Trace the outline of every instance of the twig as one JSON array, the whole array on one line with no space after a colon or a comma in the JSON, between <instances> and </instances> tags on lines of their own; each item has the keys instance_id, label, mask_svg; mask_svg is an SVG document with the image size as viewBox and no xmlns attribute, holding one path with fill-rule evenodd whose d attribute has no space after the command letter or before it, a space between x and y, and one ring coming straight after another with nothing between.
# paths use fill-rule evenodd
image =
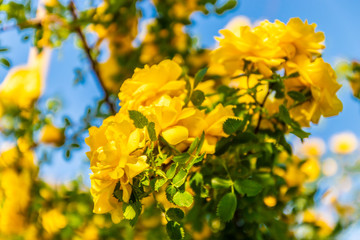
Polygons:
<instances>
[{"instance_id":1,"label":"twig","mask_svg":"<svg viewBox=\"0 0 360 240\"><path fill-rule=\"evenodd\" d=\"M263 117L262 118L262 114L260 111L260 113L257 125L254 132L255 134L258 133L258 132L260 129L261 122ZM261 108L263 108L267 99L270 94L270 90L268 90L267 94L265 96L263 101L260 105Z\"/></svg>"},{"instance_id":2,"label":"twig","mask_svg":"<svg viewBox=\"0 0 360 240\"><path fill-rule=\"evenodd\" d=\"M91 50L81 29L80 26L75 26L75 30L81 41L85 52L91 64L91 66L103 90L105 95L104 98L105 101L109 107L112 114L116 114L116 111L113 104L111 103L110 98L109 92L107 91L104 83L101 77L97 61L93 58L91 54ZM72 15L74 21L76 22L78 18L77 17L76 11L75 9L75 5L73 1L70 1L69 6L70 11Z\"/></svg>"}]
</instances>

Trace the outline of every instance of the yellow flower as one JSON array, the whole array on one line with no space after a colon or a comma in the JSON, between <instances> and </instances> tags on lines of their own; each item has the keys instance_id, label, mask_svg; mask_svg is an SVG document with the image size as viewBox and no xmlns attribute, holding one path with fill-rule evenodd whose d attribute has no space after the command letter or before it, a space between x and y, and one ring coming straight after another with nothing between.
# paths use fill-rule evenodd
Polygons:
<instances>
[{"instance_id":1,"label":"yellow flower","mask_svg":"<svg viewBox=\"0 0 360 240\"><path fill-rule=\"evenodd\" d=\"M79 233L81 239L86 240L98 240L99 238L99 230L96 225L92 224L89 224L89 225L85 227L86 228Z\"/></svg>"},{"instance_id":2,"label":"yellow flower","mask_svg":"<svg viewBox=\"0 0 360 240\"><path fill-rule=\"evenodd\" d=\"M68 223L68 222L65 216L57 209L52 209L52 210L45 212L41 214L42 218L42 225L43 227L46 231L48 233L51 235L55 234L61 230L61 229L65 228Z\"/></svg>"},{"instance_id":3,"label":"yellow flower","mask_svg":"<svg viewBox=\"0 0 360 240\"><path fill-rule=\"evenodd\" d=\"M282 46L286 49L294 48L292 49L296 50L287 55L289 58L293 58L295 55L304 54L310 57L314 54L320 54L322 49L326 48L323 44L325 37L323 32L315 32L316 24L308 24L306 19L304 23L300 18L293 18L289 20L286 26L286 30L283 36L281 36L280 42L285 45L290 44L294 46Z\"/></svg>"},{"instance_id":4,"label":"yellow flower","mask_svg":"<svg viewBox=\"0 0 360 240\"><path fill-rule=\"evenodd\" d=\"M40 96L44 87L44 71L46 68L46 50L39 54L34 53L35 49L30 53L29 64L12 68L3 81L0 86L0 98L3 106L7 105L14 106L25 109L31 107L33 104Z\"/></svg>"},{"instance_id":5,"label":"yellow flower","mask_svg":"<svg viewBox=\"0 0 360 240\"><path fill-rule=\"evenodd\" d=\"M320 57L311 62L309 58L304 55L296 56L293 61L287 63L287 74L291 74L297 71L300 75L299 77L286 79L285 82L286 91L298 91L309 92L311 96L307 101L300 105L291 109L290 113L295 120L299 122L303 126L309 126L309 122L318 123L321 116L328 117L336 115L342 111L342 102L336 97L336 92L340 89L341 85L336 82L336 76L334 71L329 64L325 63ZM289 98L289 106L294 102Z\"/></svg>"},{"instance_id":6,"label":"yellow flower","mask_svg":"<svg viewBox=\"0 0 360 240\"><path fill-rule=\"evenodd\" d=\"M304 141L299 147L299 154L300 156L309 157L318 157L322 156L325 152L326 149L325 144L325 143L321 138L317 138L313 137L314 138L309 138L304 140Z\"/></svg>"},{"instance_id":7,"label":"yellow flower","mask_svg":"<svg viewBox=\"0 0 360 240\"><path fill-rule=\"evenodd\" d=\"M20 173L11 168L7 168L1 172L0 177L0 195L2 195L0 210L0 232L7 234L12 233L20 233L24 230L26 222L25 219L25 213L27 209L30 199L31 177L28 171L24 170Z\"/></svg>"},{"instance_id":8,"label":"yellow flower","mask_svg":"<svg viewBox=\"0 0 360 240\"><path fill-rule=\"evenodd\" d=\"M273 196L266 196L263 200L265 205L269 207L272 207L276 206L277 202L277 199Z\"/></svg>"},{"instance_id":9,"label":"yellow flower","mask_svg":"<svg viewBox=\"0 0 360 240\"><path fill-rule=\"evenodd\" d=\"M143 69L136 69L134 74L131 79L126 79L120 90L119 97L122 109L133 109L137 110L140 106L149 106L163 95L168 95L172 97L181 96L185 91L185 80L178 80L182 72L181 67L173 61L169 60L165 60L157 65L150 66L146 65Z\"/></svg>"},{"instance_id":10,"label":"yellow flower","mask_svg":"<svg viewBox=\"0 0 360 240\"><path fill-rule=\"evenodd\" d=\"M47 144L52 144L56 146L61 146L64 142L65 138L64 133L64 129L60 129L51 124L46 124L42 129L40 133L40 142Z\"/></svg>"},{"instance_id":11,"label":"yellow flower","mask_svg":"<svg viewBox=\"0 0 360 240\"><path fill-rule=\"evenodd\" d=\"M321 168L319 162L316 158L310 158L304 162L301 166L300 169L306 176L307 177L306 180L311 182L316 180L319 177Z\"/></svg>"},{"instance_id":12,"label":"yellow flower","mask_svg":"<svg viewBox=\"0 0 360 240\"><path fill-rule=\"evenodd\" d=\"M184 103L181 99L176 97L172 98L166 95L161 97L158 101L154 102L154 105L150 107L140 108L150 121L154 121L156 128L156 132L163 136L168 143L172 145L176 145L188 139L189 135L189 131L187 127L183 126L181 122L185 119L187 119L196 114L198 110L194 108L183 108Z\"/></svg>"},{"instance_id":13,"label":"yellow flower","mask_svg":"<svg viewBox=\"0 0 360 240\"><path fill-rule=\"evenodd\" d=\"M350 154L356 150L358 146L358 140L356 136L351 132L344 132L342 133L336 134L331 137L330 142L330 148L332 152L339 154Z\"/></svg>"},{"instance_id":14,"label":"yellow flower","mask_svg":"<svg viewBox=\"0 0 360 240\"><path fill-rule=\"evenodd\" d=\"M273 37L273 31L269 31L261 26L253 28L246 26L240 26L239 32L235 33L228 29L220 30L220 32L223 36L223 38L216 38L219 42L219 48L215 49L212 54L212 58L214 62L224 65L228 73L232 75L238 70L242 70L244 65L244 60L259 64L264 64L270 67L277 67L284 61L281 47L279 45L279 40Z\"/></svg>"},{"instance_id":15,"label":"yellow flower","mask_svg":"<svg viewBox=\"0 0 360 240\"><path fill-rule=\"evenodd\" d=\"M118 207L118 201L113 195L116 185L120 183L120 189L123 193L122 198L124 202L128 202L132 191L131 185L134 177L146 169L148 165L146 162L146 156L142 156L136 149L144 147L145 139L144 129L136 129L130 119L125 115L119 113L115 116L112 116L104 120L103 124L98 128L92 126L89 130L89 137L85 140L90 149L87 155L90 160L90 168L93 173L91 176L91 192L94 202L94 213L104 213L112 211Z\"/></svg>"},{"instance_id":16,"label":"yellow flower","mask_svg":"<svg viewBox=\"0 0 360 240\"><path fill-rule=\"evenodd\" d=\"M204 112L198 111L192 116L183 120L179 122L188 129L189 133L189 137L192 138L200 137L203 131L205 134L205 138L204 143L202 148L202 152L207 152L205 153L211 154L215 153L215 149L217 141L222 137L227 137L228 135L224 133L223 129L223 125L225 121L229 118L235 118L233 110L233 106L228 106L224 107L222 104L218 104L210 113L206 114Z\"/></svg>"}]
</instances>

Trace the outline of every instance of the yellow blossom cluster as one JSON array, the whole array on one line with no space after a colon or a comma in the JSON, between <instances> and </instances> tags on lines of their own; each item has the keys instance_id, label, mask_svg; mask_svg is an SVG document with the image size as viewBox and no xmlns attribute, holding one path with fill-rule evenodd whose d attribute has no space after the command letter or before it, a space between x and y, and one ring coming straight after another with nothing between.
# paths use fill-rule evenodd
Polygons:
<instances>
[{"instance_id":1,"label":"yellow blossom cluster","mask_svg":"<svg viewBox=\"0 0 360 240\"><path fill-rule=\"evenodd\" d=\"M22 109L26 109L31 107L34 103L40 96L44 87L44 78L47 62L49 52L44 50L42 53L38 54L34 48L30 52L29 60L28 64L23 66L19 66L12 68L0 86L0 117L1 115L2 109L8 108L15 107Z\"/></svg>"},{"instance_id":2,"label":"yellow blossom cluster","mask_svg":"<svg viewBox=\"0 0 360 240\"><path fill-rule=\"evenodd\" d=\"M28 223L27 220L27 213L30 200L30 196L34 174L36 170L34 163L34 153L29 149L27 145L19 141L19 146L9 148L0 153L0 203L1 201L0 210L0 236L9 236L12 234L22 234L27 228Z\"/></svg>"},{"instance_id":3,"label":"yellow blossom cluster","mask_svg":"<svg viewBox=\"0 0 360 240\"><path fill-rule=\"evenodd\" d=\"M305 97L300 103L288 96L281 100L290 110L291 116L303 126L309 126L310 121L317 124L321 116L327 117L337 115L342 109L342 102L335 96L340 87L336 80L336 74L329 64L325 63L321 57L321 50L325 48L323 42L325 38L323 32L315 32L316 25L304 22L298 18L293 18L286 24L277 20L273 23L266 20L255 27L247 26L242 20L237 29L234 25L229 29L220 30L224 38L217 38L220 46L212 52L212 68L222 69L221 73L232 78L232 87L247 90L257 83L261 85L258 90L262 99L267 93L268 81L262 81L271 78L274 74L284 72L285 76L283 82L285 86L285 92L299 92ZM240 99L242 103L248 99ZM257 100L261 103L261 99Z\"/></svg>"},{"instance_id":4,"label":"yellow blossom cluster","mask_svg":"<svg viewBox=\"0 0 360 240\"><path fill-rule=\"evenodd\" d=\"M188 92L185 88L186 82L182 75L182 68L172 60L164 60L159 65L146 66L142 69L136 69L132 78L125 80L120 90L119 96L121 108L117 114L106 119L100 127L90 127L89 136L85 142L90 146L90 150L87 154L91 163L91 191L94 201L94 213L101 213L111 212L114 223L122 219L122 208L114 194L114 190L118 188L122 193L122 202L128 202L131 197L133 178L148 168L148 157L143 152L150 142L150 137L146 127L142 128L136 128L128 112L135 111L140 113L153 123L157 139L160 135L166 142L181 151L188 148L195 138L200 138L203 132L205 136L202 152L211 154L215 152L215 146L220 137L227 136L223 131L222 126L226 119L234 116L231 105L226 107L219 105L209 113L200 110L194 106L186 105L185 100Z\"/></svg>"}]
</instances>

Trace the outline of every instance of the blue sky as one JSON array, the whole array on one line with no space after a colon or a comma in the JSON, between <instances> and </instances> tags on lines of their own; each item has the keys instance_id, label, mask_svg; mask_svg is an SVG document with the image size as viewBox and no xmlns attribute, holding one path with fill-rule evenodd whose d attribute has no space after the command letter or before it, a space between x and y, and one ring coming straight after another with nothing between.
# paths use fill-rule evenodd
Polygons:
<instances>
[{"instance_id":1,"label":"blue sky","mask_svg":"<svg viewBox=\"0 0 360 240\"><path fill-rule=\"evenodd\" d=\"M360 1L351 0L303 0L299 1L277 0L243 0L236 8L221 16L211 14L206 16L200 12L192 15L192 25L188 28L192 34L198 37L200 46L210 47L215 45L214 36L218 36L218 31L222 28L234 17L241 15L249 17L251 21L266 19L272 21L276 19L286 22L294 16L318 25L317 30L325 32L326 38L326 48L323 56L326 61L333 64L340 58L353 59L360 58L360 33L359 29L360 17L358 13L360 6ZM45 92L41 99L43 105L47 98L58 97L63 101L63 107L55 123L61 123L63 115L70 116L75 122L81 117L86 107L94 103L96 99L101 98L101 93L92 74L88 72L85 84L73 87L74 73L74 68L90 69L86 61L79 59L83 52L75 46L73 36L65 42L61 48L56 49L52 52ZM341 131L352 131L360 137L360 103L352 97L349 88L345 82L343 87L338 94L344 105L344 111L338 116L322 120L319 125L313 126L310 130L313 136L318 136L323 138L327 141L330 136ZM61 152L54 151L54 164L45 166L41 171L41 175L55 182L61 182L74 178L80 174L88 182L86 157L83 151L76 152L71 163L65 161ZM30 45L29 41L25 43L20 40L24 33L18 33L15 29L7 32L0 33L1 46L9 47L10 51L5 55L11 58L12 65L26 64L28 51ZM154 8L147 1L143 1L139 6L143 11L145 20L154 16ZM0 67L0 83L5 77L7 70Z\"/></svg>"}]
</instances>

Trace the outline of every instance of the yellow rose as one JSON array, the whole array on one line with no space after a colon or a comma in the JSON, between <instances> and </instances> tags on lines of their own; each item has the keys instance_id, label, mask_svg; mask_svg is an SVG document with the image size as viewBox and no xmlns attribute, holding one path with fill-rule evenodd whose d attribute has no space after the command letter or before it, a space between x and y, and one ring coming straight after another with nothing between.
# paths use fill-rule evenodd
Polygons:
<instances>
[{"instance_id":1,"label":"yellow rose","mask_svg":"<svg viewBox=\"0 0 360 240\"><path fill-rule=\"evenodd\" d=\"M283 59L284 55L280 46L279 45L279 40L273 37L273 33L264 28L261 25L254 28L247 26L240 26L240 32L236 34L230 30L225 29L220 31L224 38L216 38L219 42L219 47L212 52L212 58L215 63L219 63L225 66L228 74L233 75L238 70L242 70L244 65L244 60L264 66L276 67L286 60Z\"/></svg>"},{"instance_id":2,"label":"yellow rose","mask_svg":"<svg viewBox=\"0 0 360 240\"><path fill-rule=\"evenodd\" d=\"M136 69L134 74L131 79L126 79L120 90L119 96L121 108L126 110L127 109L137 110L141 106L148 106L165 94L171 97L180 96L185 93L185 80L179 80L179 78L182 73L181 67L173 61L169 60L165 60L157 65L150 66L146 65L143 69Z\"/></svg>"},{"instance_id":3,"label":"yellow rose","mask_svg":"<svg viewBox=\"0 0 360 240\"><path fill-rule=\"evenodd\" d=\"M296 55L304 54L310 57L314 54L320 54L322 49L326 48L323 43L325 39L324 32L315 32L316 24L308 24L307 19L304 23L300 18L291 18L287 24L285 33L281 36L280 41L284 49L293 49L296 51L288 51L287 57L292 58ZM287 46L291 44L293 46Z\"/></svg>"},{"instance_id":4,"label":"yellow rose","mask_svg":"<svg viewBox=\"0 0 360 240\"><path fill-rule=\"evenodd\" d=\"M136 150L144 146L146 137L144 133L145 129L136 129L130 119L126 115L120 114L116 114L118 115L107 118L99 128L93 127L89 128L89 137L85 140L90 149L87 155L90 160L90 168L93 173L91 176L91 192L94 202L94 213L103 213L110 212L118 207L118 201L113 195L116 185L120 183L120 189L123 193L122 198L124 202L128 202L130 198L132 190L131 185L134 177L149 167L146 161L146 156L142 156Z\"/></svg>"},{"instance_id":5,"label":"yellow rose","mask_svg":"<svg viewBox=\"0 0 360 240\"><path fill-rule=\"evenodd\" d=\"M325 63L320 57L312 61L304 55L296 56L293 61L287 62L286 67L287 74L291 74L297 71L301 76L284 80L286 91L309 91L311 95L309 99L300 105L295 107L290 110L290 113L295 120L299 122L303 126L309 126L310 121L317 124L321 116L328 117L336 115L342 111L342 102L336 97L336 92L340 89L341 85L337 83L335 73L329 64ZM294 102L289 98L289 107Z\"/></svg>"}]
</instances>

